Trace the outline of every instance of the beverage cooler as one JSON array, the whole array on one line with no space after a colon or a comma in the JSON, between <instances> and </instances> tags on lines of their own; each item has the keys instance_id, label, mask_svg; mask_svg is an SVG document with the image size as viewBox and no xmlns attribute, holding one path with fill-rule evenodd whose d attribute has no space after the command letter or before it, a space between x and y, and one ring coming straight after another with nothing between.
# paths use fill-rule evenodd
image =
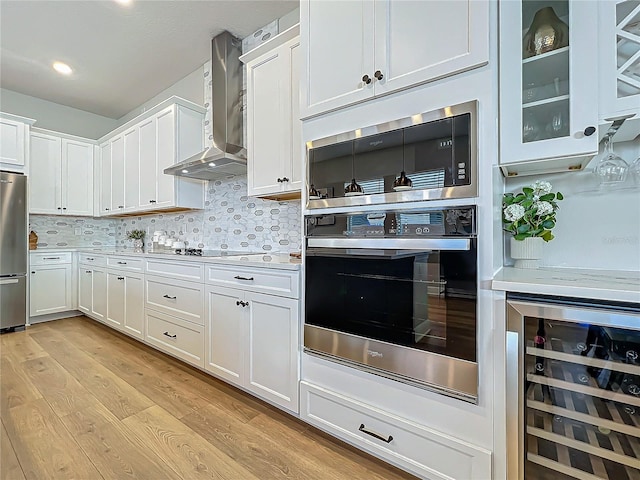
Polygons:
<instances>
[{"instance_id":1,"label":"beverage cooler","mask_svg":"<svg viewBox=\"0 0 640 480\"><path fill-rule=\"evenodd\" d=\"M507 381L508 479L545 480L586 479L640 480L640 305L607 302L595 303L577 299L509 294L507 305Z\"/></svg>"}]
</instances>

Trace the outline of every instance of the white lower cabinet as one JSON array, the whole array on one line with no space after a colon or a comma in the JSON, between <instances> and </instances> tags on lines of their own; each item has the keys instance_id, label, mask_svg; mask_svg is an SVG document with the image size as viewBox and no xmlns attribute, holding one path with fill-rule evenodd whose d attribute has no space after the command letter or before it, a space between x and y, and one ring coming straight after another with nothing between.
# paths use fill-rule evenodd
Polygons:
<instances>
[{"instance_id":1,"label":"white lower cabinet","mask_svg":"<svg viewBox=\"0 0 640 480\"><path fill-rule=\"evenodd\" d=\"M31 267L30 280L30 317L48 314L72 310L72 264L55 264L53 265L39 265Z\"/></svg>"},{"instance_id":2,"label":"white lower cabinet","mask_svg":"<svg viewBox=\"0 0 640 480\"><path fill-rule=\"evenodd\" d=\"M127 272L109 270L107 274L107 312L106 323L117 329L125 332L139 339L144 339L144 276L141 274L135 274Z\"/></svg>"},{"instance_id":3,"label":"white lower cabinet","mask_svg":"<svg viewBox=\"0 0 640 480\"><path fill-rule=\"evenodd\" d=\"M146 341L157 348L184 361L199 367L203 367L203 356L204 346L203 327L182 319L148 309L145 312L146 336Z\"/></svg>"},{"instance_id":4,"label":"white lower cabinet","mask_svg":"<svg viewBox=\"0 0 640 480\"><path fill-rule=\"evenodd\" d=\"M299 368L298 343L299 303L297 299L285 298L225 287L209 286L206 293L207 322L205 327L206 341L206 356L205 368L212 373L290 411L298 412L298 388Z\"/></svg>"},{"instance_id":5,"label":"white lower cabinet","mask_svg":"<svg viewBox=\"0 0 640 480\"><path fill-rule=\"evenodd\" d=\"M423 478L434 479L491 479L491 452L454 438L447 434L430 429L400 417L378 409L373 406L322 387L303 381L300 386L301 394L300 415L301 419L327 432Z\"/></svg>"},{"instance_id":6,"label":"white lower cabinet","mask_svg":"<svg viewBox=\"0 0 640 480\"><path fill-rule=\"evenodd\" d=\"M78 271L78 309L92 318L106 323L108 304L107 277L107 270L103 267L94 265L80 264Z\"/></svg>"}]
</instances>

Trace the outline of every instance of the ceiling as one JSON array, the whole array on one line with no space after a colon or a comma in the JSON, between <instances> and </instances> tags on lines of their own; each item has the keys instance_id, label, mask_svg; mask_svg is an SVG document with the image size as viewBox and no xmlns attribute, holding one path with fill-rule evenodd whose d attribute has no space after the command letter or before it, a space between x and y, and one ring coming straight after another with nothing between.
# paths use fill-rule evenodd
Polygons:
<instances>
[{"instance_id":1,"label":"ceiling","mask_svg":"<svg viewBox=\"0 0 640 480\"><path fill-rule=\"evenodd\" d=\"M205 1L183 0L165 1L135 0L128 6L110 0L53 1L0 0L0 87L111 118L118 119L195 70L210 58L210 39L225 29L241 39L298 7L298 0L213 0ZM50 67L55 60L66 62L75 70L68 78L57 73Z\"/></svg>"}]
</instances>

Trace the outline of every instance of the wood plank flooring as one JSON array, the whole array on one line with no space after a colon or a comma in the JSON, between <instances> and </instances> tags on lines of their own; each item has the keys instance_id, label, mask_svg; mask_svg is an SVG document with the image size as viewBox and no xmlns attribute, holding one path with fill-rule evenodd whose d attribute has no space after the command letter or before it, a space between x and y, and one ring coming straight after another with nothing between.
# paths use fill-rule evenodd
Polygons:
<instances>
[{"instance_id":1,"label":"wood plank flooring","mask_svg":"<svg viewBox=\"0 0 640 480\"><path fill-rule=\"evenodd\" d=\"M26 331L0 335L0 480L92 479L175 479L268 480L272 479L321 480L395 480L416 478L343 443L251 396L85 317L77 317L30 326Z\"/></svg>"}]
</instances>

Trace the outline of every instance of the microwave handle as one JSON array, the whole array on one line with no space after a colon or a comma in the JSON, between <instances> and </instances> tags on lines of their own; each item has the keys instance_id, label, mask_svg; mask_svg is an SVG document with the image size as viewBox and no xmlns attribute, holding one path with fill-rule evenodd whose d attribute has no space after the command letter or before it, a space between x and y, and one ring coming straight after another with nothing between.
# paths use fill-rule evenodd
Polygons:
<instances>
[{"instance_id":1,"label":"microwave handle","mask_svg":"<svg viewBox=\"0 0 640 480\"><path fill-rule=\"evenodd\" d=\"M468 251L471 247L471 243L469 238L364 238L312 238L307 238L307 247L366 249L375 249L440 250Z\"/></svg>"}]
</instances>

